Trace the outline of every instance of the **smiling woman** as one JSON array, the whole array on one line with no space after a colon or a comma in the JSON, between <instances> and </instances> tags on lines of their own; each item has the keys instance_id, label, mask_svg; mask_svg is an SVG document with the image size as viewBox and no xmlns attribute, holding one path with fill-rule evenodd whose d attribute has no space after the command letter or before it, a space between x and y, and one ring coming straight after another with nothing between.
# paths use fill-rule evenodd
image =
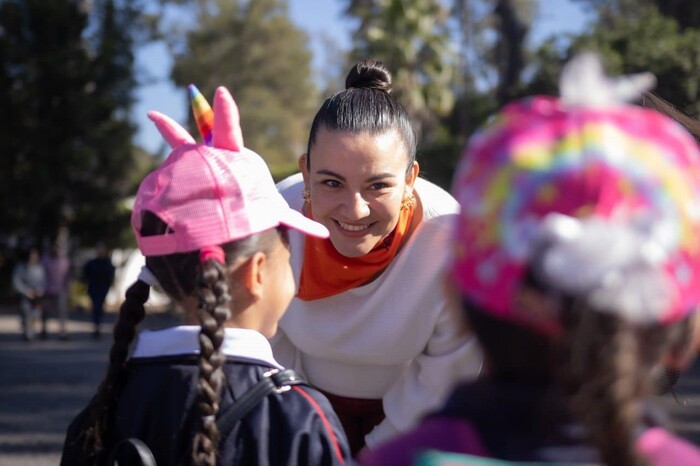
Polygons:
<instances>
[{"instance_id":1,"label":"smiling woman","mask_svg":"<svg viewBox=\"0 0 700 466\"><path fill-rule=\"evenodd\" d=\"M341 255L348 257L358 257L366 255L383 239L389 236L399 222L400 214L408 209L400 209L404 199L411 198L414 184L418 171L418 165L415 161L406 169L407 157L405 147L397 130L389 129L380 134L339 132L322 127L318 131L313 149L314 157L314 171L309 171L310 162L307 156L302 156L300 165L305 183L313 200L314 217L332 232L332 244Z\"/></svg>"},{"instance_id":2,"label":"smiling woman","mask_svg":"<svg viewBox=\"0 0 700 466\"><path fill-rule=\"evenodd\" d=\"M458 208L456 201L442 189L418 177L419 167L415 160L416 140L407 112L391 94L391 75L382 63L367 59L350 69L345 89L326 100L312 122L307 152L298 160L301 173L284 180L277 186L290 205L328 228L331 238L317 241L291 234L292 265L300 287L272 343L276 357L305 374L311 382L327 394L349 437L353 452L375 444L411 427L425 412L439 405L454 380L476 375L481 367L481 355L472 337L464 332L448 308L442 278L451 226Z\"/></svg>"}]
</instances>

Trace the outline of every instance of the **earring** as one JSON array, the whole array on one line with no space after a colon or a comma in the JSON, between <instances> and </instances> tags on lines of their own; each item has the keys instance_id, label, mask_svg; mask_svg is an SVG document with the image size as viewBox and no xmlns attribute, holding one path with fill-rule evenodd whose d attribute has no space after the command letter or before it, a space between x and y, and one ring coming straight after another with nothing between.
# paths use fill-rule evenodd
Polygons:
<instances>
[{"instance_id":1,"label":"earring","mask_svg":"<svg viewBox=\"0 0 700 466\"><path fill-rule=\"evenodd\" d=\"M411 195L404 199L401 204L401 210L406 210L416 205L416 199L415 197L412 193Z\"/></svg>"},{"instance_id":2,"label":"earring","mask_svg":"<svg viewBox=\"0 0 700 466\"><path fill-rule=\"evenodd\" d=\"M310 203L311 195L310 196L310 191L308 187L305 187L302 192L302 197L305 203Z\"/></svg>"}]
</instances>

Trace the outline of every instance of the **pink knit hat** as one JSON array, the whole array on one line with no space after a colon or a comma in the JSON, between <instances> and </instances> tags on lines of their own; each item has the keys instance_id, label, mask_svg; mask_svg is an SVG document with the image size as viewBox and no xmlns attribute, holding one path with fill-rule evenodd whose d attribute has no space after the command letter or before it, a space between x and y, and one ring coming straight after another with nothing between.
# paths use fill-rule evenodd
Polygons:
<instances>
[{"instance_id":1,"label":"pink knit hat","mask_svg":"<svg viewBox=\"0 0 700 466\"><path fill-rule=\"evenodd\" d=\"M224 87L219 87L215 93L212 147L196 144L192 136L178 124L163 114L151 111L148 115L173 150L163 164L144 179L138 189L131 220L141 252L147 257L194 251L239 239L276 227L281 224L313 236L325 238L329 235L327 228L292 209L278 192L265 162L260 156L244 147L237 107L230 94ZM168 231L164 235L144 237L140 235L142 215L146 210L152 212L168 225Z\"/></svg>"},{"instance_id":2,"label":"pink knit hat","mask_svg":"<svg viewBox=\"0 0 700 466\"><path fill-rule=\"evenodd\" d=\"M636 77L612 81L590 72L599 65L588 58L572 63L562 82L563 98L532 97L507 106L483 129L472 138L458 166L453 183L453 193L462 207L455 229L455 252L451 270L452 279L463 296L485 312L544 331L558 330L558 307L522 285L528 270L547 287L569 296L583 297L596 310L615 314L636 323L668 323L689 314L700 302L700 153L694 139L677 123L657 112L615 102L616 92L630 92ZM582 89L593 96L581 96ZM585 82L569 82L577 77Z\"/></svg>"}]
</instances>

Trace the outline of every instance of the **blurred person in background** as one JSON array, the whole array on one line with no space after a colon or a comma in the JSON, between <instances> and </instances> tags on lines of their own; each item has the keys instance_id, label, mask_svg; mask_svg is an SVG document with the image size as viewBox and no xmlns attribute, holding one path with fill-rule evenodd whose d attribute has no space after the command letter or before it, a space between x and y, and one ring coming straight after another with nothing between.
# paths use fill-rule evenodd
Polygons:
<instances>
[{"instance_id":1,"label":"blurred person in background","mask_svg":"<svg viewBox=\"0 0 700 466\"><path fill-rule=\"evenodd\" d=\"M41 263L38 249L32 247L14 268L12 279L13 288L20 295L20 315L23 340L28 341L33 340L35 335L34 328L34 319L41 317L42 324L41 337L43 339L47 338L46 319L46 315L43 309L43 298L46 286L46 277L44 269Z\"/></svg>"},{"instance_id":2,"label":"blurred person in background","mask_svg":"<svg viewBox=\"0 0 700 466\"><path fill-rule=\"evenodd\" d=\"M56 242L52 244L48 253L42 259L42 263L46 277L46 286L44 298L44 304L46 312L56 316L59 323L59 338L64 341L69 339L66 326L67 316L67 302L69 286L70 272L70 261L63 246Z\"/></svg>"},{"instance_id":3,"label":"blurred person in background","mask_svg":"<svg viewBox=\"0 0 700 466\"><path fill-rule=\"evenodd\" d=\"M114 279L115 272L115 268L111 260L107 247L100 242L96 247L96 257L88 261L85 265L83 271L83 278L87 286L87 291L92 303L92 317L94 325L93 338L99 339L101 334L101 325L104 314L104 303L108 292Z\"/></svg>"}]
</instances>

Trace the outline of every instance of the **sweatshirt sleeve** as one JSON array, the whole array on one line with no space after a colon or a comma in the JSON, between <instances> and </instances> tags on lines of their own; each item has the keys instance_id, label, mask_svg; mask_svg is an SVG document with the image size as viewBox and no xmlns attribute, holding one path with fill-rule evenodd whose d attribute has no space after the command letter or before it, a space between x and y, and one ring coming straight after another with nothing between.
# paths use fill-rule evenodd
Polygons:
<instances>
[{"instance_id":1,"label":"sweatshirt sleeve","mask_svg":"<svg viewBox=\"0 0 700 466\"><path fill-rule=\"evenodd\" d=\"M410 362L406 371L389 389L383 398L383 406L386 418L368 434L365 439L369 448L413 427L424 414L439 407L457 381L476 377L481 370L483 357L475 336L464 331L455 313L445 304L440 314L433 332L424 350Z\"/></svg>"},{"instance_id":2,"label":"sweatshirt sleeve","mask_svg":"<svg viewBox=\"0 0 700 466\"><path fill-rule=\"evenodd\" d=\"M301 360L298 349L296 347L290 340L282 329L278 327L277 331L273 337L269 339L275 359L279 364L285 368L294 370L305 376L301 362Z\"/></svg>"},{"instance_id":3,"label":"sweatshirt sleeve","mask_svg":"<svg viewBox=\"0 0 700 466\"><path fill-rule=\"evenodd\" d=\"M42 294L45 292L47 283L47 278L46 273L43 267L43 266L39 268L40 273L38 275L39 277L38 288Z\"/></svg>"},{"instance_id":4,"label":"sweatshirt sleeve","mask_svg":"<svg viewBox=\"0 0 700 466\"><path fill-rule=\"evenodd\" d=\"M23 277L25 269L24 265L18 265L13 269L12 280L13 287L16 292L26 295L30 291L29 287L25 283Z\"/></svg>"}]
</instances>

